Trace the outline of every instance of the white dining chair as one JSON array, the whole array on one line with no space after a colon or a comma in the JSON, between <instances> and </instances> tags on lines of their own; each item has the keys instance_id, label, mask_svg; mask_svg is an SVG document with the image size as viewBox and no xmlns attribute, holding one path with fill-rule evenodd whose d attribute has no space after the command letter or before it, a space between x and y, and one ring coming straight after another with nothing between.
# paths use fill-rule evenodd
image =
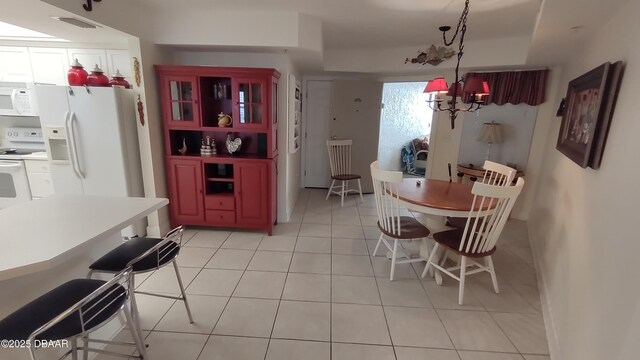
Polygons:
<instances>
[{"instance_id":1,"label":"white dining chair","mask_svg":"<svg viewBox=\"0 0 640 360\"><path fill-rule=\"evenodd\" d=\"M425 226L412 216L400 216L399 185L403 180L403 176L402 172L380 170L378 161L374 161L370 166L373 183L378 219L377 224L381 232L379 239L374 250L373 256L375 256L381 243L383 243L392 254L391 263L390 280L394 281L395 265L399 264L425 261L427 259L422 257L416 258L412 258L403 251L399 246L399 241L416 240L421 240L425 242L425 249L427 248L426 239L431 232ZM393 239L393 246L388 242L386 238ZM428 256L427 252L424 256Z\"/></svg>"},{"instance_id":2,"label":"white dining chair","mask_svg":"<svg viewBox=\"0 0 640 360\"><path fill-rule=\"evenodd\" d=\"M327 200L332 193L341 196L341 206L344 206L344 196L350 193L359 193L362 201L364 202L362 193L361 176L357 174L353 174L351 169L352 139L346 140L327 140L327 146L329 157L332 181L326 197ZM349 188L349 180L357 180L358 186L358 190ZM340 181L340 185L335 185L336 181ZM340 190L333 190L336 188Z\"/></svg>"},{"instance_id":3,"label":"white dining chair","mask_svg":"<svg viewBox=\"0 0 640 360\"><path fill-rule=\"evenodd\" d=\"M483 177L477 181L485 184L501 186L507 186L511 185L515 177L517 171L514 169L505 165L487 160L483 164L484 173ZM447 220L447 225L452 227L463 228L466 224L466 218L448 217Z\"/></svg>"},{"instance_id":4,"label":"white dining chair","mask_svg":"<svg viewBox=\"0 0 640 360\"><path fill-rule=\"evenodd\" d=\"M494 185L478 182L473 185L472 191L474 198L464 229L459 228L432 234L436 243L432 251L422 274L423 279L432 266L438 272L446 274L459 282L459 304L463 306L464 290L466 276L482 272L488 272L491 276L495 292L499 294L499 288L491 256L496 250L496 244L517 198L521 192L525 182L523 178L519 178L514 186L506 186ZM454 266L446 268L444 263L438 264L438 253L441 249L460 255L460 263ZM484 257L484 265L476 260ZM452 271L459 271L459 276L455 275ZM475 266L475 269L467 269ZM440 281L436 282L440 285Z\"/></svg>"}]
</instances>

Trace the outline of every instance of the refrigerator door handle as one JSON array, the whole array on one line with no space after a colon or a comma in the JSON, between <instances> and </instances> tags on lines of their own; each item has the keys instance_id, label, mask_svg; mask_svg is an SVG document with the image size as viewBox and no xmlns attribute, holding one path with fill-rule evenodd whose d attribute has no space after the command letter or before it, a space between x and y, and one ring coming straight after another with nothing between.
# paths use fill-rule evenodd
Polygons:
<instances>
[{"instance_id":1,"label":"refrigerator door handle","mask_svg":"<svg viewBox=\"0 0 640 360\"><path fill-rule=\"evenodd\" d=\"M71 153L71 162L74 173L81 179L85 177L80 167L80 164L77 152L76 141L74 132L73 127L73 123L75 119L75 112L70 112L66 120L65 124L67 135L67 140L69 144L69 148Z\"/></svg>"}]
</instances>

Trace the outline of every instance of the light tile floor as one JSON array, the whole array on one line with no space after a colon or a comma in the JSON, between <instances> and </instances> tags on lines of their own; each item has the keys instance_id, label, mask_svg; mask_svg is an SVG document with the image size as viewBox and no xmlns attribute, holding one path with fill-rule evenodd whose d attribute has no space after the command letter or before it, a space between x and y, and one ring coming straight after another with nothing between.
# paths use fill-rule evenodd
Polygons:
<instances>
[{"instance_id":1,"label":"light tile floor","mask_svg":"<svg viewBox=\"0 0 640 360\"><path fill-rule=\"evenodd\" d=\"M446 278L440 287L431 278L419 279L422 265L397 265L395 282L388 281L390 261L383 255L371 257L379 233L375 225L375 206L372 195L365 196L364 204L354 197L348 198L342 208L337 196L325 201L325 191L305 190L301 195L289 223L277 225L272 237L255 232L190 229L186 231L179 263L196 324L189 324L182 302L139 295L138 301L149 348L149 360L209 360L214 359L247 360L326 360L330 359L407 360L419 359L452 360L549 359L545 331L525 223L511 220L505 229L494 258L501 289L500 295L493 292L489 274L469 276L464 306L457 305L457 282ZM166 268L138 281L140 289L176 294L177 285L171 268ZM112 359L102 355L99 360Z\"/></svg>"}]
</instances>

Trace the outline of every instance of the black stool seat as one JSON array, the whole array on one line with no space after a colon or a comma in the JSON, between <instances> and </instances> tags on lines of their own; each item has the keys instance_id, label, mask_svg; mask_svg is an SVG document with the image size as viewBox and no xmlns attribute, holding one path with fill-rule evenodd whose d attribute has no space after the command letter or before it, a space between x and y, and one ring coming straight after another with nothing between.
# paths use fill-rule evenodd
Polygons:
<instances>
[{"instance_id":1,"label":"black stool seat","mask_svg":"<svg viewBox=\"0 0 640 360\"><path fill-rule=\"evenodd\" d=\"M27 340L34 331L61 314L106 283L106 281L89 279L76 279L63 284L27 304L0 321L0 339ZM110 288L106 290L82 307L83 314L82 318L85 322L85 332L103 323L117 313L126 301L126 289L117 283ZM38 335L36 339L45 340L60 340L69 338L83 333L81 322L80 312L76 311L46 331Z\"/></svg>"},{"instance_id":2,"label":"black stool seat","mask_svg":"<svg viewBox=\"0 0 640 360\"><path fill-rule=\"evenodd\" d=\"M88 267L92 270L117 273L125 269L128 263L160 243L165 239L157 238L153 238L139 237L128 240L94 262ZM158 249L160 251L155 251L132 265L133 271L137 272L150 270L161 266L172 260L178 255L180 248L176 242L170 241Z\"/></svg>"}]
</instances>

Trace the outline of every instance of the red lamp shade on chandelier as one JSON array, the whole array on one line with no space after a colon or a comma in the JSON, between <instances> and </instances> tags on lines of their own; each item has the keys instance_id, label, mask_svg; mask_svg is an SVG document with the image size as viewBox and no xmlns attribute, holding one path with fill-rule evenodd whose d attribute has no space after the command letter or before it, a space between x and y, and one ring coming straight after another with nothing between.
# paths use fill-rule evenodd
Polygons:
<instances>
[{"instance_id":1,"label":"red lamp shade on chandelier","mask_svg":"<svg viewBox=\"0 0 640 360\"><path fill-rule=\"evenodd\" d=\"M436 78L428 82L424 90L424 93L434 93L438 94L443 93L447 93L448 89L448 86L445 79L443 78Z\"/></svg>"},{"instance_id":2,"label":"red lamp shade on chandelier","mask_svg":"<svg viewBox=\"0 0 640 360\"><path fill-rule=\"evenodd\" d=\"M473 94L478 94L483 93L484 89L483 83L482 79L481 79L477 77L474 77L464 82L463 92Z\"/></svg>"}]
</instances>

